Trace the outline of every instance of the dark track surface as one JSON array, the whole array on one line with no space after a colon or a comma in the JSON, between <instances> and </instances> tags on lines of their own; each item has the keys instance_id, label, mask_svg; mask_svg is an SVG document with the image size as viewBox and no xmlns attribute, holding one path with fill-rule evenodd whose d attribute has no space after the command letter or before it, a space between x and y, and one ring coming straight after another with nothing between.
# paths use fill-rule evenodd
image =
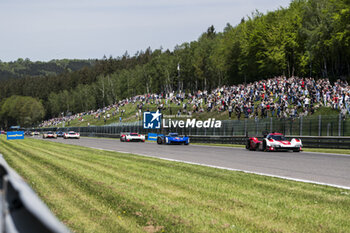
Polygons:
<instances>
[{"instance_id":1,"label":"dark track surface","mask_svg":"<svg viewBox=\"0 0 350 233\"><path fill-rule=\"evenodd\" d=\"M138 154L149 156L178 160L195 163L241 170L256 173L262 173L275 176L279 176L294 179L298 179L338 186L350 187L350 156L343 155L308 153L302 152L298 153L288 152L260 152L250 151L240 148L206 146L188 145L190 146L178 145L158 145L155 143L147 143L121 142L115 139L81 138L80 140L70 139L65 140L60 138L52 141L89 147Z\"/></svg>"}]
</instances>

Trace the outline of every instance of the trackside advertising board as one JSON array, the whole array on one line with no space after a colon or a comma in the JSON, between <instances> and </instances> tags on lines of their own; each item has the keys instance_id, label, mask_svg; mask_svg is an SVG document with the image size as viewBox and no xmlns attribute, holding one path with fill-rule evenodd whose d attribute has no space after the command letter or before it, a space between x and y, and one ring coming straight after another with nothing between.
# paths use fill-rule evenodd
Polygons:
<instances>
[{"instance_id":1,"label":"trackside advertising board","mask_svg":"<svg viewBox=\"0 0 350 233\"><path fill-rule=\"evenodd\" d=\"M157 141L157 134L155 133L148 133L148 140L151 141Z\"/></svg>"},{"instance_id":2,"label":"trackside advertising board","mask_svg":"<svg viewBox=\"0 0 350 233\"><path fill-rule=\"evenodd\" d=\"M7 132L7 140L13 140L20 139L24 139L24 131L15 131L13 132Z\"/></svg>"}]
</instances>

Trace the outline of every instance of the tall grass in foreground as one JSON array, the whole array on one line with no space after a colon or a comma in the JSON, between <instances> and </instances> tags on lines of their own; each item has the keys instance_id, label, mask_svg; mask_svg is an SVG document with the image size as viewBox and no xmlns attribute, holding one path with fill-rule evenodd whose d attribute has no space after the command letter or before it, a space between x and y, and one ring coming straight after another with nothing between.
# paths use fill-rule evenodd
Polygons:
<instances>
[{"instance_id":1,"label":"tall grass in foreground","mask_svg":"<svg viewBox=\"0 0 350 233\"><path fill-rule=\"evenodd\" d=\"M0 151L8 162L33 188L59 219L76 232L350 232L350 191L329 187L283 180L275 178L167 161L151 158L98 150L46 141L27 139L20 141L6 141L4 137L0 137Z\"/></svg>"}]
</instances>

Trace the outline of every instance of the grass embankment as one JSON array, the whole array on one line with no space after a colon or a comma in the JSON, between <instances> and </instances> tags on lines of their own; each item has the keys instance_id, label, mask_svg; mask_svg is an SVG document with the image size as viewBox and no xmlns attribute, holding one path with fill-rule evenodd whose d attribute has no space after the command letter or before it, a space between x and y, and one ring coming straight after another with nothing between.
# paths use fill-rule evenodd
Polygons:
<instances>
[{"instance_id":1,"label":"grass embankment","mask_svg":"<svg viewBox=\"0 0 350 233\"><path fill-rule=\"evenodd\" d=\"M65 123L65 127L81 127L88 126L88 122L92 126L101 126L119 122L119 117L122 117L122 122L136 122L142 119L142 116L135 116L138 111L137 104L130 103L120 108L120 112L113 116L112 113L117 110L114 108L104 113L101 113L100 118L96 118L96 116L88 115L82 117L83 121L78 118L73 120L68 123ZM192 117L201 120L206 120L209 118L214 118L218 120L228 120L229 118L228 111L223 112L219 112L215 110L209 112L205 111L201 113L196 113L192 114ZM177 115L178 110L182 110L182 105L178 105L174 103L165 106L162 112L165 115ZM144 111L148 110L153 111L157 111L157 105L149 103L147 104L144 103L143 110ZM106 118L106 122L104 122L104 116L107 116L107 114L110 114L110 118ZM232 119L238 119L234 113L232 115ZM188 110L192 110L192 105L188 105ZM62 123L56 126L59 127L63 127ZM122 115L121 112L123 110L125 111Z\"/></svg>"},{"instance_id":2,"label":"grass embankment","mask_svg":"<svg viewBox=\"0 0 350 233\"><path fill-rule=\"evenodd\" d=\"M0 137L0 151L8 162L33 188L57 216L75 232L228 232L350 232L350 191L324 186L296 182L275 178L167 161L128 154L124 154L31 139L12 141L6 141L4 137Z\"/></svg>"},{"instance_id":3,"label":"grass embankment","mask_svg":"<svg viewBox=\"0 0 350 233\"><path fill-rule=\"evenodd\" d=\"M92 126L101 126L110 124L115 123L119 123L119 117L122 117L122 122L136 122L142 119L142 116L135 116L138 111L137 104L129 103L124 106L120 107L120 111L113 116L112 113L116 111L115 107L110 110L100 114L100 118L96 118L96 116L88 115L82 117L83 121L78 118L73 120L68 123L65 123L65 127L69 126L72 127L81 127L88 126L88 122ZM168 104L162 112L166 115L176 115L177 111L183 107L172 103L168 107ZM152 111L157 111L157 104L145 104L144 102L143 111L149 110ZM106 115L110 114L110 118L106 118L106 122L104 122L104 116L108 116ZM59 127L63 127L62 123L57 126ZM121 111L125 111L122 115Z\"/></svg>"},{"instance_id":4,"label":"grass embankment","mask_svg":"<svg viewBox=\"0 0 350 233\"><path fill-rule=\"evenodd\" d=\"M135 122L141 120L141 116L136 117L136 111L138 113L137 104L129 103L119 109L125 111L122 116L120 112L113 116L112 117L112 113L117 109L113 108L100 115L100 119L96 118L97 117L91 115L87 115L82 117L83 121L79 119L75 119L69 122L69 126L66 122L64 127L83 127L88 126L88 122L92 126L99 126L106 125L119 122L119 117L122 117L122 122ZM204 109L205 111L201 113L196 113L192 114L192 117L201 120L206 120L210 118L214 118L217 120L229 120L229 116L228 111L219 112L218 110L213 110L210 112L206 111L207 107L205 105ZM165 115L177 115L178 110L182 110L182 105L178 105L174 103L169 104L171 105L166 105L162 113ZM325 116L330 116L339 115L339 111L330 108L322 107L315 111L314 116L322 115ZM149 104L144 103L143 110L144 111L148 110L153 111L157 111L157 105L148 103ZM238 120L234 111L232 114L232 120ZM192 110L193 105L189 104L187 108L188 112ZM108 115L109 113L111 117L106 119L105 123L103 117ZM241 114L241 119L244 119L244 113ZM59 127L63 127L62 123L56 126Z\"/></svg>"}]
</instances>

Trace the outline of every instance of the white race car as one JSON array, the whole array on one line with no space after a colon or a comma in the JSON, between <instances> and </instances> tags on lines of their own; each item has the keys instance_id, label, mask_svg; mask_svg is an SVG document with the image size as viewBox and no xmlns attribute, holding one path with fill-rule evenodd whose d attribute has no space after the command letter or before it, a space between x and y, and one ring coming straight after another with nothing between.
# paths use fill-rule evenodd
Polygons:
<instances>
[{"instance_id":1,"label":"white race car","mask_svg":"<svg viewBox=\"0 0 350 233\"><path fill-rule=\"evenodd\" d=\"M120 141L125 142L145 142L145 135L136 133L121 133L120 140Z\"/></svg>"},{"instance_id":2,"label":"white race car","mask_svg":"<svg viewBox=\"0 0 350 233\"><path fill-rule=\"evenodd\" d=\"M70 139L70 138L74 139L78 139L80 138L80 134L73 131L69 131L68 133L64 133L64 134L63 138L66 139Z\"/></svg>"},{"instance_id":3,"label":"white race car","mask_svg":"<svg viewBox=\"0 0 350 233\"><path fill-rule=\"evenodd\" d=\"M29 134L32 136L40 135L41 134L37 131L34 131Z\"/></svg>"},{"instance_id":4,"label":"white race car","mask_svg":"<svg viewBox=\"0 0 350 233\"><path fill-rule=\"evenodd\" d=\"M269 133L263 140L261 144L259 145L259 149L264 151L268 151L287 150L293 150L294 152L298 152L302 150L302 143L300 139L297 139L293 138L289 141L280 133Z\"/></svg>"},{"instance_id":5,"label":"white race car","mask_svg":"<svg viewBox=\"0 0 350 233\"><path fill-rule=\"evenodd\" d=\"M50 138L58 139L57 138L57 134L53 132L49 131L51 132L44 133L43 135L43 139Z\"/></svg>"},{"instance_id":6,"label":"white race car","mask_svg":"<svg viewBox=\"0 0 350 233\"><path fill-rule=\"evenodd\" d=\"M289 141L280 133L270 133L263 137L262 141L259 141L259 139L255 137L251 137L247 142L246 148L250 150L272 151L293 150L291 151L297 152L302 151L302 143L300 139L293 138Z\"/></svg>"}]
</instances>

